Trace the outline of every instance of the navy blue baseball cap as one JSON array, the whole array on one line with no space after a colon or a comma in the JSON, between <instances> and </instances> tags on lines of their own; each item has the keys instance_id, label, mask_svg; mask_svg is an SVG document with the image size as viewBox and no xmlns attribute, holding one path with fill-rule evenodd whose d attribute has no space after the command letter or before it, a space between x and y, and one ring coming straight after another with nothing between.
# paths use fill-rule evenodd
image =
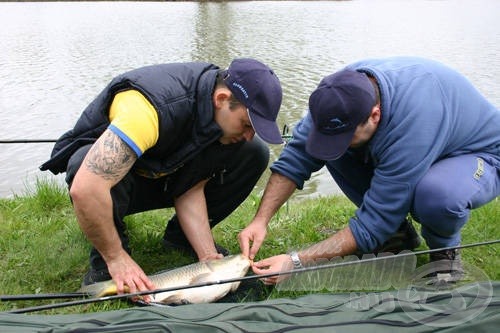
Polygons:
<instances>
[{"instance_id":1,"label":"navy blue baseball cap","mask_svg":"<svg viewBox=\"0 0 500 333\"><path fill-rule=\"evenodd\" d=\"M276 120L282 101L282 90L280 82L274 71L264 64L256 60L247 58L240 58L233 60L228 68L223 75L224 81L229 89L238 100L247 107L252 125L257 134L265 141L272 144L279 144L283 142Z\"/></svg>"},{"instance_id":2,"label":"navy blue baseball cap","mask_svg":"<svg viewBox=\"0 0 500 333\"><path fill-rule=\"evenodd\" d=\"M313 157L324 160L335 160L342 156L347 150L352 140L356 128L368 118L376 101L375 89L366 74L351 70L342 70L322 79L318 87L314 90L309 99L309 108L313 123L313 126L306 142L306 151Z\"/></svg>"}]
</instances>

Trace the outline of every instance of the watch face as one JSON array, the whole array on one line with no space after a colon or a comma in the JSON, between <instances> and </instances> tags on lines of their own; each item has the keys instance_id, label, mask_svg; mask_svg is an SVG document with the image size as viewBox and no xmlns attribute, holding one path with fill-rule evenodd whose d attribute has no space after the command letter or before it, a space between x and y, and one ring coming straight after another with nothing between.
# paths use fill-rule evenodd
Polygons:
<instances>
[{"instance_id":1,"label":"watch face","mask_svg":"<svg viewBox=\"0 0 500 333\"><path fill-rule=\"evenodd\" d=\"M292 261L294 266L294 268L302 268L302 265L299 257L297 252L291 252L290 255Z\"/></svg>"}]
</instances>

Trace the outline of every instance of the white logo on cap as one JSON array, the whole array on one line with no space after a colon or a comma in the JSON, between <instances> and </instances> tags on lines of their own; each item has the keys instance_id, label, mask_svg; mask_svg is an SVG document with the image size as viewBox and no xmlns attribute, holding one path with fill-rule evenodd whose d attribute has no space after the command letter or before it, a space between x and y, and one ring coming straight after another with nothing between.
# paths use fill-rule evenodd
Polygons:
<instances>
[{"instance_id":1,"label":"white logo on cap","mask_svg":"<svg viewBox=\"0 0 500 333\"><path fill-rule=\"evenodd\" d=\"M233 82L232 85L239 89L242 92L246 99L248 99L248 94L245 89L244 87L239 84L235 82Z\"/></svg>"}]
</instances>

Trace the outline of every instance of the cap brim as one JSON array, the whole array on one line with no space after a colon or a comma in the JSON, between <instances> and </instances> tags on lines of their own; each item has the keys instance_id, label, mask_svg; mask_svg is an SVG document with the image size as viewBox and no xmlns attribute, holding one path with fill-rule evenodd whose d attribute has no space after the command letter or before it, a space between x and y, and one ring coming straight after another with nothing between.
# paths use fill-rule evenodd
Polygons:
<instances>
[{"instance_id":1,"label":"cap brim","mask_svg":"<svg viewBox=\"0 0 500 333\"><path fill-rule=\"evenodd\" d=\"M277 124L275 121L268 120L260 116L249 110L249 117L253 127L258 136L266 142L270 144L282 144L283 140Z\"/></svg>"},{"instance_id":2,"label":"cap brim","mask_svg":"<svg viewBox=\"0 0 500 333\"><path fill-rule=\"evenodd\" d=\"M335 135L326 135L319 132L313 129L309 134L306 144L306 150L309 154L315 158L323 160L335 160L341 157L347 150L352 140L354 134L354 130Z\"/></svg>"}]
</instances>

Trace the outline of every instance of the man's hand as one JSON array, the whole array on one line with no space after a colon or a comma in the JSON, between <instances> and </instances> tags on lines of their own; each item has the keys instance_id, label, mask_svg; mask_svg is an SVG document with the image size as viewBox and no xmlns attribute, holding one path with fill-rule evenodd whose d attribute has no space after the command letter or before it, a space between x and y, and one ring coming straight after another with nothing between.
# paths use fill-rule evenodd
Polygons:
<instances>
[{"instance_id":1,"label":"man's hand","mask_svg":"<svg viewBox=\"0 0 500 333\"><path fill-rule=\"evenodd\" d=\"M277 173L272 173L267 183L261 202L253 220L245 229L241 231L238 237L242 253L247 256L252 260L254 259L263 242L267 232L267 226L271 219L279 208L285 203L288 198L292 195L296 188L296 184L290 179Z\"/></svg>"},{"instance_id":2,"label":"man's hand","mask_svg":"<svg viewBox=\"0 0 500 333\"><path fill-rule=\"evenodd\" d=\"M299 254L302 262L308 262L310 263L315 260L319 260L330 259L335 257L348 255L354 253L357 248L355 240L349 227L348 226L328 238L305 249L300 250ZM282 254L264 259L253 264L252 268L255 273L260 275L277 273L292 270L293 264L290 255L286 254ZM271 277L265 278L262 281L267 284L274 284L280 282L289 277L287 275L279 275Z\"/></svg>"},{"instance_id":3,"label":"man's hand","mask_svg":"<svg viewBox=\"0 0 500 333\"><path fill-rule=\"evenodd\" d=\"M109 272L117 287L117 293L121 294L126 292L133 293L140 291L154 290L155 286L135 261L130 257L126 251L121 251L117 257L112 259L107 262ZM149 296L144 296L144 301L149 302L150 300Z\"/></svg>"},{"instance_id":4,"label":"man's hand","mask_svg":"<svg viewBox=\"0 0 500 333\"><path fill-rule=\"evenodd\" d=\"M281 255L273 256L254 263L252 266L252 270L258 275L267 274L271 274L276 273L276 276L268 277L262 279L263 282L268 285L272 285L280 282L284 280L290 276L288 275L278 275L279 272L289 271L293 269L293 264L289 255L287 254L283 254Z\"/></svg>"},{"instance_id":5,"label":"man's hand","mask_svg":"<svg viewBox=\"0 0 500 333\"><path fill-rule=\"evenodd\" d=\"M239 233L238 238L242 254L252 260L254 259L264 240L266 236L267 232L267 223L264 221L262 224L258 219L254 219L248 226Z\"/></svg>"}]
</instances>

